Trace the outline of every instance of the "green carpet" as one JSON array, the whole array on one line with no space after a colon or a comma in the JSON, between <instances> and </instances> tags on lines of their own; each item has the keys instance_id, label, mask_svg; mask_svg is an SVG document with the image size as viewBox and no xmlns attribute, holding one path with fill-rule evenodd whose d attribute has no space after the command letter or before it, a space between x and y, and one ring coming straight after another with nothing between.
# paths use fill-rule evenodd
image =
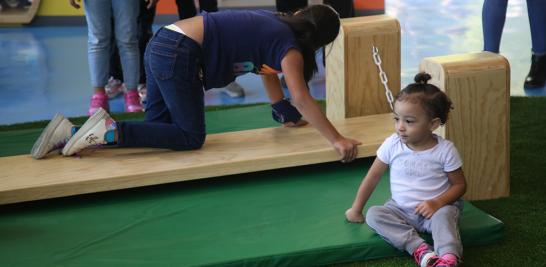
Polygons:
<instances>
[{"instance_id":1,"label":"green carpet","mask_svg":"<svg viewBox=\"0 0 546 267\"><path fill-rule=\"evenodd\" d=\"M0 258L5 266L134 266L151 265L155 266L224 265L266 265L309 266L404 255L386 244L365 225L348 224L344 221L343 212L350 204L360 181L370 163L368 158L350 164L330 163L165 185L10 205L0 206ZM268 127L273 125L267 105L247 108L207 112L207 125L209 132L240 130L246 127ZM498 244L502 235L502 224L467 202L461 222L461 229L466 254L471 245ZM40 130L0 130L0 151L5 155L27 153ZM388 180L384 179L369 204L381 204L388 196ZM383 261L368 261L360 264L374 263L385 266L397 266L412 263L408 256L402 256ZM471 264L472 257L465 257L466 265Z\"/></svg>"}]
</instances>

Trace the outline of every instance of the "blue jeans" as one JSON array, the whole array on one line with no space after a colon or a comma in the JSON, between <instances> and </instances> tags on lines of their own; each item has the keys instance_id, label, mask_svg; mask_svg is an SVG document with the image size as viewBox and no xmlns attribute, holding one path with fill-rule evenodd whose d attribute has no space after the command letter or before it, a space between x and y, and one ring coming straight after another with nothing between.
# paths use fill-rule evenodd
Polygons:
<instances>
[{"instance_id":1,"label":"blue jeans","mask_svg":"<svg viewBox=\"0 0 546 267\"><path fill-rule=\"evenodd\" d=\"M482 11L482 22L484 41L484 50L497 53L499 52L500 43L505 20L508 0L485 0ZM532 45L532 52L538 55L546 54L546 1L542 0L527 0L527 6L531 33Z\"/></svg>"},{"instance_id":2,"label":"blue jeans","mask_svg":"<svg viewBox=\"0 0 546 267\"><path fill-rule=\"evenodd\" d=\"M200 45L190 38L177 32L162 28L153 36L148 45L144 57L145 69L147 77L147 102L144 122L118 122L119 136L118 145L126 147L144 147L165 148L175 150L188 150L201 148L205 140L204 92L201 74L202 50Z\"/></svg>"},{"instance_id":3,"label":"blue jeans","mask_svg":"<svg viewBox=\"0 0 546 267\"><path fill-rule=\"evenodd\" d=\"M116 43L119 50L125 85L129 89L136 89L138 84L139 74L139 52L137 36L137 19L139 12L139 3L134 0L85 0L84 5L88 30L88 57L91 79L91 85L94 87L104 87L107 83L109 76L111 48L112 48L112 30L114 30ZM114 19L114 29L112 29L112 19Z\"/></svg>"}]
</instances>

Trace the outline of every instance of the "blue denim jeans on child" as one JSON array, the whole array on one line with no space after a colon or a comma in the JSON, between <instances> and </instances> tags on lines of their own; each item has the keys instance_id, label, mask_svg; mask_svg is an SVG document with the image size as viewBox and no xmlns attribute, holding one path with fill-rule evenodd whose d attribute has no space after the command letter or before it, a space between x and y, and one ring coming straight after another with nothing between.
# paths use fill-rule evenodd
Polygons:
<instances>
[{"instance_id":1,"label":"blue denim jeans on child","mask_svg":"<svg viewBox=\"0 0 546 267\"><path fill-rule=\"evenodd\" d=\"M202 80L200 76L202 57L202 50L199 44L187 36L168 29L162 28L153 36L148 45L144 57L145 68L147 79L147 98L145 122L118 122L119 134L118 145L128 147L145 147L166 148L176 150L183 150L198 149L203 145L205 138L204 92Z\"/></svg>"},{"instance_id":2,"label":"blue denim jeans on child","mask_svg":"<svg viewBox=\"0 0 546 267\"><path fill-rule=\"evenodd\" d=\"M119 50L125 86L129 89L136 89L138 84L139 76L139 52L137 36L137 19L139 11L139 5L137 1L133 0L85 0L84 3L88 28L88 57L91 79L91 85L94 87L104 87L107 83L109 76L111 50L112 30L116 31L115 32L116 43ZM114 29L112 29L112 19L114 19Z\"/></svg>"}]
</instances>

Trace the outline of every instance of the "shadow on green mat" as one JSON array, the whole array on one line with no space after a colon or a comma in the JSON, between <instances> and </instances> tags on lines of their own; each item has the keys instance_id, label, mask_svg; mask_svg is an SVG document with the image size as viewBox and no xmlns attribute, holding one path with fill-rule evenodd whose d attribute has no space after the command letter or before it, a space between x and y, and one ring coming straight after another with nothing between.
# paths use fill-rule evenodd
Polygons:
<instances>
[{"instance_id":1,"label":"shadow on green mat","mask_svg":"<svg viewBox=\"0 0 546 267\"><path fill-rule=\"evenodd\" d=\"M525 97L511 97L511 131L510 135L511 177L511 197L495 200L475 201L471 203L505 223L505 240L498 244L481 247L472 247L464 251L464 266L544 266L546 255L546 228L543 224L546 220L546 194L544 194L546 186L546 166L544 162L546 155L546 116L542 115L546 112L546 98L542 97L531 98ZM26 124L10 126L0 126L0 155L4 156L28 153L32 143L41 130L35 127L42 127L46 124L42 122L37 124ZM345 264L333 265L336 266L416 266L409 256L398 257ZM238 130L237 122L233 122L233 130ZM259 127L268 127L274 124L266 123ZM141 119L141 114L129 119ZM243 120L252 118L252 114L248 114ZM127 119L121 115L117 119Z\"/></svg>"}]
</instances>

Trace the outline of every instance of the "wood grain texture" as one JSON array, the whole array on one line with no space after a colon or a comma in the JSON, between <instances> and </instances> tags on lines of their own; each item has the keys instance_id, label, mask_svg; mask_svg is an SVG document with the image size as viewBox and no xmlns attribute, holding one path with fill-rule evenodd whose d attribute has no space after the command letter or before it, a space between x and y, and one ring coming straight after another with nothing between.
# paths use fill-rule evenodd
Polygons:
<instances>
[{"instance_id":1,"label":"wood grain texture","mask_svg":"<svg viewBox=\"0 0 546 267\"><path fill-rule=\"evenodd\" d=\"M321 134L309 125L301 128L268 128L208 135L204 146L201 150L179 152L154 149L131 149L105 148L85 153L81 158L71 157L51 156L42 160L35 160L26 155L0 158L0 204L12 203L111 190L144 186L211 177L335 161L339 160L339 156ZM381 114L370 116L354 118L333 122L341 134L355 138L363 143L359 148L359 158L373 156L384 139L393 133L392 114Z\"/></svg>"},{"instance_id":2,"label":"wood grain texture","mask_svg":"<svg viewBox=\"0 0 546 267\"><path fill-rule=\"evenodd\" d=\"M382 62L382 67L388 78L388 85L394 96L400 90L401 68L400 57L401 53L400 46L400 26L397 20L391 17L383 15L361 17L342 19L340 33L336 39L326 50L326 95L327 117L331 119L339 119L391 112L385 95L385 91L380 79L378 69L373 60L372 49L374 45L378 47Z\"/></svg>"},{"instance_id":3,"label":"wood grain texture","mask_svg":"<svg viewBox=\"0 0 546 267\"><path fill-rule=\"evenodd\" d=\"M25 24L31 22L37 12L38 8L40 4L40 0L33 0L28 8L19 8L13 9L5 7L0 13L0 24Z\"/></svg>"},{"instance_id":4,"label":"wood grain texture","mask_svg":"<svg viewBox=\"0 0 546 267\"><path fill-rule=\"evenodd\" d=\"M433 78L430 82L445 91L454 103L454 109L451 114L445 129L445 137L453 141L458 149L464 161L463 169L467 179L468 187L464 199L471 200L491 199L509 196L510 171L509 166L509 102L510 70L508 62L505 58L497 54L486 52L470 53L470 54L425 58L420 65L421 70L430 73Z\"/></svg>"}]
</instances>

